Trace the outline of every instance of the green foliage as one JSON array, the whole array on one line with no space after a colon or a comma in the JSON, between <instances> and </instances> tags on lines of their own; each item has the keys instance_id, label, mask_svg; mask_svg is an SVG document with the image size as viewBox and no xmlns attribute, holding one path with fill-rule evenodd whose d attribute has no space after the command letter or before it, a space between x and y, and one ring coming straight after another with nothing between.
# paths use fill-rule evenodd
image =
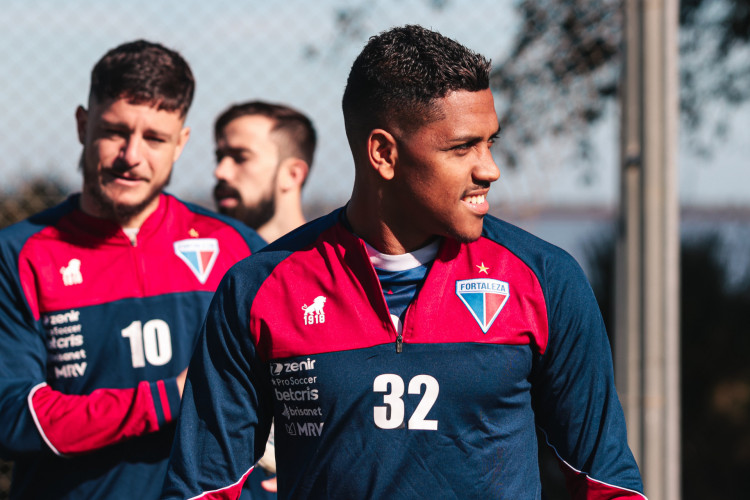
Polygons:
<instances>
[{"instance_id":1,"label":"green foliage","mask_svg":"<svg viewBox=\"0 0 750 500\"><path fill-rule=\"evenodd\" d=\"M619 93L621 68L625 51L624 40L624 3L620 0L526 0L518 3L517 7L522 23L508 56L493 65L492 86L497 91L503 133L496 147L506 166L514 167L520 163L520 155L529 147L561 137L571 140L578 146L578 157L591 160L593 150L591 127L598 122ZM750 0L684 0L679 2L680 106L683 129L692 136L689 143L695 152L708 155L712 152L702 132L707 129L710 137L723 137L728 129L727 112L716 118L716 105L723 105L730 109L750 99Z\"/></svg>"},{"instance_id":2,"label":"green foliage","mask_svg":"<svg viewBox=\"0 0 750 500\"><path fill-rule=\"evenodd\" d=\"M68 194L62 183L54 179L35 178L22 185L18 191L11 193L5 193L0 200L0 228L13 224L54 205L62 201Z\"/></svg>"}]
</instances>

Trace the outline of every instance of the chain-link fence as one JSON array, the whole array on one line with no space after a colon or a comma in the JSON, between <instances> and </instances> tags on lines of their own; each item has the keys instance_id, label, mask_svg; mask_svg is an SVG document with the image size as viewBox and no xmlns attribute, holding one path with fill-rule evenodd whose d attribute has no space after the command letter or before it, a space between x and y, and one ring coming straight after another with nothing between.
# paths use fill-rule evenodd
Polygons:
<instances>
[{"instance_id":1,"label":"chain-link fence","mask_svg":"<svg viewBox=\"0 0 750 500\"><path fill-rule=\"evenodd\" d=\"M106 50L125 41L140 38L158 41L181 52L190 63L197 80L196 96L186 124L192 128L190 143L175 168L170 190L181 197L209 205L213 165L212 123L217 115L231 104L255 98L290 104L311 116L321 137L313 169L305 194L306 208L316 216L315 207L341 205L349 195L354 174L344 133L340 102L349 67L369 36L395 25L412 22L434 27L494 59L506 51L513 28L514 13L509 3L484 1L467 6L462 2L446 0L423 0L402 3L391 0L378 2L331 0L315 2L295 1L281 3L259 2L155 2L140 0L125 3L73 0L68 2L12 0L5 2L0 27L5 56L0 61L3 88L0 103L5 111L0 142L6 191L38 177L55 179L70 191L78 189L81 181L76 168L80 153L74 125L75 106L86 103L90 69Z\"/></svg>"},{"instance_id":2,"label":"chain-link fence","mask_svg":"<svg viewBox=\"0 0 750 500\"><path fill-rule=\"evenodd\" d=\"M0 126L0 173L0 228L54 204L81 185L77 166L80 153L73 116L77 105L86 103L90 70L105 51L125 41L143 38L162 43L181 52L191 65L197 80L196 96L186 124L192 128L190 142L174 170L170 192L209 207L214 163L212 132L213 119L230 104L253 99L287 103L310 115L321 137L311 175L304 192L305 212L311 218L345 202L351 191L353 170L343 128L340 101L349 67L369 36L395 25L417 23L438 30L494 60L493 82L499 115L504 128L496 155L504 175L491 194L492 211L513 218L544 215L543 206L566 204L602 206L610 218L617 201L618 143L618 90L622 52L622 0L540 0L519 2L512 0L332 0L275 2L218 0L212 2L182 1L5 0L0 25L0 105L4 111ZM736 54L747 55L747 11L731 9L748 1L703 2L696 0L683 5L683 86L692 90L683 106L693 126L700 123L702 101L718 94L710 109L709 118L727 101L734 110L747 108L749 74ZM721 58L706 48L706 33L723 29L720 33L734 33L739 46L708 40L726 55L728 82L716 77ZM727 125L750 126L750 121L729 113L730 119L709 121L722 140L720 155L734 136ZM747 160L750 150L737 142L732 156L719 156L722 168ZM9 464L0 464L0 500L7 497ZM559 223L552 224L563 239L581 227L574 218L562 232ZM684 153L688 159L705 157L707 139L716 135L702 134L700 154ZM699 78L703 60L712 62L713 78ZM686 160L687 175L706 173ZM696 181L686 180L688 187L697 193ZM735 25L722 24L721 19L735 19Z\"/></svg>"}]
</instances>

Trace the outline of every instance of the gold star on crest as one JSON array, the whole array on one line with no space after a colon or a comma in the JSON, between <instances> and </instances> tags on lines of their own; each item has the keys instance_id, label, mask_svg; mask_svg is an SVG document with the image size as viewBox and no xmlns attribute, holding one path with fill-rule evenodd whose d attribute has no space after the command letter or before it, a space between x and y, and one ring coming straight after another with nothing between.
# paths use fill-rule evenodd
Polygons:
<instances>
[{"instance_id":1,"label":"gold star on crest","mask_svg":"<svg viewBox=\"0 0 750 500\"><path fill-rule=\"evenodd\" d=\"M192 227L189 231L189 235L192 237L196 238L199 237L199 233L193 228Z\"/></svg>"},{"instance_id":2,"label":"gold star on crest","mask_svg":"<svg viewBox=\"0 0 750 500\"><path fill-rule=\"evenodd\" d=\"M488 270L489 268L484 266L483 261L480 265L476 265L476 266L479 270L480 273L483 273L488 274Z\"/></svg>"}]
</instances>

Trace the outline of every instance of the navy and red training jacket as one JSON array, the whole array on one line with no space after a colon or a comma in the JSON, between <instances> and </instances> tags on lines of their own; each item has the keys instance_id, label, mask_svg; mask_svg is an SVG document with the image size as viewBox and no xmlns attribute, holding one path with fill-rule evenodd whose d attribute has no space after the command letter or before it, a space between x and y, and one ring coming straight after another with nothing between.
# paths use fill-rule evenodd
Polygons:
<instances>
[{"instance_id":1,"label":"navy and red training jacket","mask_svg":"<svg viewBox=\"0 0 750 500\"><path fill-rule=\"evenodd\" d=\"M643 498L640 474L627 444L624 416L615 391L610 349L597 303L580 267L567 253L505 222L486 216L481 238L465 245L445 238L419 292L407 311L400 335L392 323L376 272L368 259L364 242L347 229L341 210L308 224L235 266L227 275L211 305L191 366L163 498L233 498L262 452L273 418L280 497L341 499L486 498L520 500L541 498L536 431L538 426L568 474L570 491L576 499Z\"/></svg>"},{"instance_id":2,"label":"navy and red training jacket","mask_svg":"<svg viewBox=\"0 0 750 500\"><path fill-rule=\"evenodd\" d=\"M265 245L251 229L229 219L162 193L157 210L141 226L134 245L118 224L86 215L79 208L79 195L74 195L60 205L0 231L0 453L15 461L11 495L16 498L157 498L162 485L180 403L176 377L188 365L206 309L219 282L230 266Z\"/></svg>"}]
</instances>

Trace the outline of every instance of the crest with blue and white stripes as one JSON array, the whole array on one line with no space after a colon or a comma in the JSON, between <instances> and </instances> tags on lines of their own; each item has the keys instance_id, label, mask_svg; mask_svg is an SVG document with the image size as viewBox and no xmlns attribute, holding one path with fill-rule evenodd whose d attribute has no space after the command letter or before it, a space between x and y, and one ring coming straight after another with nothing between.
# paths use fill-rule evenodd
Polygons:
<instances>
[{"instance_id":1,"label":"crest with blue and white stripes","mask_svg":"<svg viewBox=\"0 0 750 500\"><path fill-rule=\"evenodd\" d=\"M174 242L174 253L184 261L195 275L202 285L208 278L219 253L219 247L218 240L214 238L194 238Z\"/></svg>"},{"instance_id":2,"label":"crest with blue and white stripes","mask_svg":"<svg viewBox=\"0 0 750 500\"><path fill-rule=\"evenodd\" d=\"M497 317L507 301L509 296L509 287L508 283L494 279L484 278L479 279L473 279L456 281L456 294L468 309L477 322L485 335Z\"/></svg>"}]
</instances>

